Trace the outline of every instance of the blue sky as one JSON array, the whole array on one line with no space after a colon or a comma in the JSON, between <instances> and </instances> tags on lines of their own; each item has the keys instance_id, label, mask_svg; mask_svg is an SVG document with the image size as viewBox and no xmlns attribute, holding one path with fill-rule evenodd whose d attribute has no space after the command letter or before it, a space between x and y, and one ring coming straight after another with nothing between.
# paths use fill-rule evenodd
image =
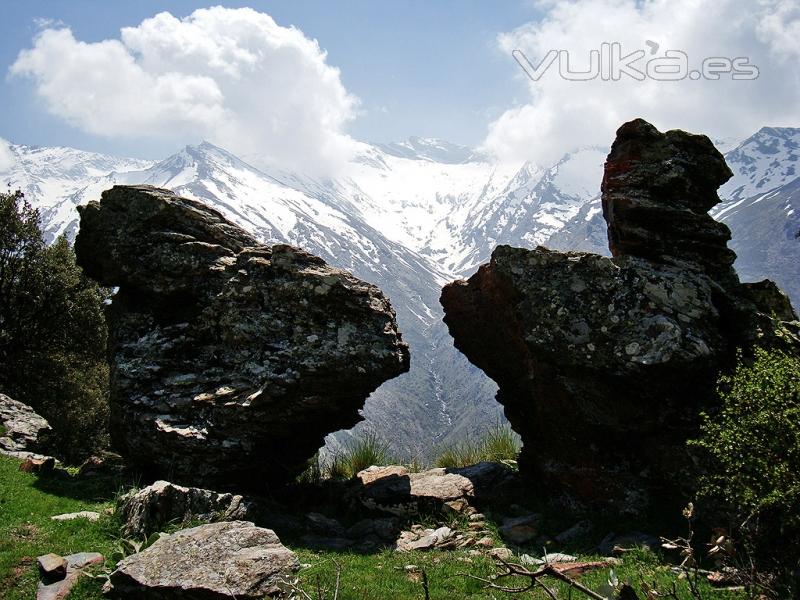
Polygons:
<instances>
[{"instance_id":1,"label":"blue sky","mask_svg":"<svg viewBox=\"0 0 800 600\"><path fill-rule=\"evenodd\" d=\"M410 2L376 2L360 0L345 2L307 1L253 2L224 2L225 7L249 6L272 16L279 25L299 27L309 38L316 38L328 55L328 64L340 68L342 83L362 101L357 116L346 128L357 139L368 141L395 141L414 135L437 137L468 145L478 144L485 136L488 123L525 93L526 87L511 56L497 48L496 35L536 18L537 10L529 1L493 3L476 1ZM5 73L23 48L29 48L39 28L37 19L58 20L72 29L77 39L88 42L119 37L120 27L137 25L144 19L165 10L180 18L197 8L219 4L214 2L169 1L159 2L137 0L133 2L90 0L46 1L27 0L0 4L4 33L0 38L0 63ZM95 150L142 156L162 155L159 141L111 138L88 134L49 114L35 94L34 82L17 77L4 77L0 83L0 136L17 143L44 145L69 145Z\"/></svg>"},{"instance_id":2,"label":"blue sky","mask_svg":"<svg viewBox=\"0 0 800 600\"><path fill-rule=\"evenodd\" d=\"M340 169L361 141L396 141L418 134L482 148L501 161L531 160L547 167L578 146L608 146L621 122L643 116L661 129L680 128L720 138L744 139L763 126L800 126L800 2L796 0L551 0L383 2L369 1L263 1L212 3L173 1L28 0L0 3L5 35L0 36L0 138L23 144L61 145L131 156L163 158L185 145L207 139L259 164L328 174ZM552 51L563 50L577 70L588 65L593 52L611 42L620 43L623 52L661 59L678 50L694 70L706 60L743 60L758 67L758 78L711 77L665 81L659 78L576 81L562 74L557 64L540 79L527 79L511 55L522 49L535 65Z\"/></svg>"}]
</instances>

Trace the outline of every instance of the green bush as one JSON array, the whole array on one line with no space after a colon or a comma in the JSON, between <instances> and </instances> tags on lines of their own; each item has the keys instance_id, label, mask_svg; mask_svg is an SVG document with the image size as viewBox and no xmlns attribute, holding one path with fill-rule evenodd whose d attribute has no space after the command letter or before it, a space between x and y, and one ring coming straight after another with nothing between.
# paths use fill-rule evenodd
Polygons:
<instances>
[{"instance_id":1,"label":"green bush","mask_svg":"<svg viewBox=\"0 0 800 600\"><path fill-rule=\"evenodd\" d=\"M739 537L746 552L764 569L770 570L787 582L800 566L800 359L780 352L757 349L752 362L740 360L733 376L722 377L719 382L720 408L715 414L702 414L701 437L689 444L700 451L702 470L699 483L700 499L718 516L729 518L731 528Z\"/></svg>"},{"instance_id":2,"label":"green bush","mask_svg":"<svg viewBox=\"0 0 800 600\"><path fill-rule=\"evenodd\" d=\"M508 463L516 461L521 448L521 442L519 436L506 424L497 424L488 430L483 437L475 441L467 440L443 449L436 460L437 467L454 468L472 465L483 461L494 462L504 462Z\"/></svg>"},{"instance_id":3,"label":"green bush","mask_svg":"<svg viewBox=\"0 0 800 600\"><path fill-rule=\"evenodd\" d=\"M107 333L103 307L107 294L86 276L76 264L73 250L65 238L61 237L49 246L45 244L39 225L39 213L25 201L23 194L0 194L0 391L32 407L50 422L53 428L54 454L68 462L77 462L107 444L108 386L108 366L106 360L106 343Z\"/></svg>"}]
</instances>

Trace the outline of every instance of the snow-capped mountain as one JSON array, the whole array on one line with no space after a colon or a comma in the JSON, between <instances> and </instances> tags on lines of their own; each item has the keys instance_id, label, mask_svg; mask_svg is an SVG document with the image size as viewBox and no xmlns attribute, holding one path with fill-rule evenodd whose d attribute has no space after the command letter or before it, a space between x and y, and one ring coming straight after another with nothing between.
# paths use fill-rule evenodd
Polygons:
<instances>
[{"instance_id":1,"label":"snow-capped mountain","mask_svg":"<svg viewBox=\"0 0 800 600\"><path fill-rule=\"evenodd\" d=\"M470 274L500 244L607 253L606 228L600 210L599 189L607 148L588 147L575 150L553 165L500 165L472 149L435 139L412 138L404 143L362 145L344 173L335 180L318 180L299 173L259 168L209 143L190 146L160 162L115 158L67 148L39 148L11 145L16 164L0 176L14 188L20 187L40 212L48 239L63 233L73 238L79 222L75 206L96 198L113 184L150 183L209 203L266 242L286 242L299 245L381 287L393 301L402 332L412 347L411 372L385 384L368 400L365 410L366 425L393 442L395 452L419 455L480 430L502 418L494 383L456 351L444 325L438 299L442 283ZM713 214L732 228L740 273L747 281L770 276L800 305L800 179L795 175L800 129L765 128L738 145L725 139L726 157L736 176L720 191L724 201Z\"/></svg>"}]
</instances>

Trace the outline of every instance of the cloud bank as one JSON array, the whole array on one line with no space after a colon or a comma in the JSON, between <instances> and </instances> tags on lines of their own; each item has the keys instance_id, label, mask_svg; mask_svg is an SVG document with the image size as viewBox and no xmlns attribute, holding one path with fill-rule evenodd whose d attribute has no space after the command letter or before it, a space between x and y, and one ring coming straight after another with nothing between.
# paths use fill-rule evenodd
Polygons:
<instances>
[{"instance_id":1,"label":"cloud bank","mask_svg":"<svg viewBox=\"0 0 800 600\"><path fill-rule=\"evenodd\" d=\"M86 132L110 137L157 138L175 142L208 140L241 155L258 156L263 164L327 175L348 159L354 142L343 129L354 116L359 100L345 90L337 68L328 64L325 52L297 28L278 26L270 16L248 8L234 9L216 7L197 10L183 19L164 11L134 27L122 28L120 38L90 44L76 39L70 28L48 26L38 34L31 49L23 50L9 70L12 75L29 77L50 112Z\"/></svg>"},{"instance_id":2,"label":"cloud bank","mask_svg":"<svg viewBox=\"0 0 800 600\"><path fill-rule=\"evenodd\" d=\"M746 137L765 125L800 126L800 69L796 66L800 53L800 5L794 0L550 0L539 2L544 18L498 36L498 44L503 53L521 49L535 68L550 50L567 50L574 71L588 69L590 51L600 49L602 43L620 42L624 55L640 49L652 53L648 41L658 45L657 56L668 50L681 50L687 54L693 70L707 57L746 57L760 69L759 78L752 81L734 80L723 74L719 80L639 81L625 77L618 81L568 81L559 77L556 63L537 81L530 80L520 67L519 76L525 78L530 96L525 102L507 110L491 124L483 147L504 160L531 160L548 165L578 145L609 145L619 124L636 117L645 117L661 129L679 128L721 137Z\"/></svg>"}]
</instances>

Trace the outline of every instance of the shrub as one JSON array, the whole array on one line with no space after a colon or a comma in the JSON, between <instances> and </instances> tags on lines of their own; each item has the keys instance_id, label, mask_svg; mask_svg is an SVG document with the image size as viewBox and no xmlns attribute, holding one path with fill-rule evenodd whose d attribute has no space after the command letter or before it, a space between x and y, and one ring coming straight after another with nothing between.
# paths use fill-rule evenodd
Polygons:
<instances>
[{"instance_id":1,"label":"shrub","mask_svg":"<svg viewBox=\"0 0 800 600\"><path fill-rule=\"evenodd\" d=\"M474 441L466 440L442 450L436 461L437 467L452 468L463 467L485 461L511 463L515 462L521 448L521 442L519 436L506 424L497 424L488 430L482 438Z\"/></svg>"},{"instance_id":2,"label":"shrub","mask_svg":"<svg viewBox=\"0 0 800 600\"><path fill-rule=\"evenodd\" d=\"M48 420L53 428L54 452L58 457L69 462L76 462L107 444L108 368L106 361L106 325L102 306L107 294L84 275L76 264L73 250L65 238L61 237L52 245L46 246L38 223L39 215L26 201L20 192L0 195L0 391L28 404Z\"/></svg>"},{"instance_id":3,"label":"shrub","mask_svg":"<svg viewBox=\"0 0 800 600\"><path fill-rule=\"evenodd\" d=\"M749 364L740 359L734 374L719 380L720 409L715 414L702 414L701 437L689 443L700 451L702 470L700 478L700 498L719 515L730 520L732 530L738 534L744 548L761 568L773 571L786 583L800 566L800 359L780 352L758 349Z\"/></svg>"}]
</instances>

